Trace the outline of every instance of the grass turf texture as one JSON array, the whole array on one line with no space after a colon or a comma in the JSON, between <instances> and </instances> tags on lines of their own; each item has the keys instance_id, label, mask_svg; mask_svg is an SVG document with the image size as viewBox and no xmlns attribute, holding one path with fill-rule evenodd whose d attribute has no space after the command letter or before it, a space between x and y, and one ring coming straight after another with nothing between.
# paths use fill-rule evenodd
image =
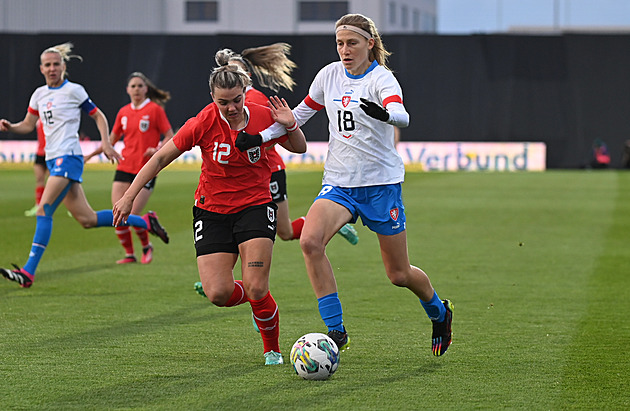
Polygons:
<instances>
[{"instance_id":1,"label":"grass turf texture","mask_svg":"<svg viewBox=\"0 0 630 411\"><path fill-rule=\"evenodd\" d=\"M618 409L629 408L630 282L630 174L623 172L556 171L524 174L480 173L408 174L404 186L410 259L428 273L440 296L454 300L454 344L441 359L430 355L431 325L416 299L409 291L392 286L384 274L376 237L359 224L360 243L353 247L336 235L327 251L335 270L353 347L342 355L339 371L325 382L303 381L295 375L287 357L294 340L308 332L324 332L297 242L276 241L270 288L281 309L281 343L286 365L265 368L260 337L252 328L249 305L217 309L195 293L192 286L198 279L193 248L190 210L198 171L165 170L159 177L149 208L156 210L172 238L169 246L152 237L155 248L153 264L115 265L123 253L111 228L84 230L60 208L54 218L54 233L31 290L0 279L0 409L431 409L562 408ZM33 202L33 179L30 169L15 170L4 167L0 171L0 265L25 264L36 220L22 216ZM320 187L321 172L290 171L288 179L292 218L304 214ZM87 170L83 186L94 209L110 208L111 170Z\"/></svg>"}]
</instances>

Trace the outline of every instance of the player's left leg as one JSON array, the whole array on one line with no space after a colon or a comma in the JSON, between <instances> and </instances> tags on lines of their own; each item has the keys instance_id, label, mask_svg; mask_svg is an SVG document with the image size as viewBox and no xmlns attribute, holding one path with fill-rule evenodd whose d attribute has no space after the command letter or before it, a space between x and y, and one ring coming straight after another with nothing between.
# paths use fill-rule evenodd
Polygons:
<instances>
[{"instance_id":1,"label":"player's left leg","mask_svg":"<svg viewBox=\"0 0 630 411\"><path fill-rule=\"evenodd\" d=\"M408 256L406 231L392 235L377 234L380 245L382 258L387 276L394 285L407 288L419 298L422 306L433 323L432 348L434 355L439 356L446 352L451 343L452 304L447 300L440 300L427 275L423 270L410 264Z\"/></svg>"}]
</instances>

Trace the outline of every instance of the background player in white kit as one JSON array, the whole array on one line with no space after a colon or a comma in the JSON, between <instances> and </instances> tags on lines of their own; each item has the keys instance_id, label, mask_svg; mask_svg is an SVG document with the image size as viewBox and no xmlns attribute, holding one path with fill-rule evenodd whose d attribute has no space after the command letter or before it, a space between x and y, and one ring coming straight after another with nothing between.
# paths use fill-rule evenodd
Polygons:
<instances>
[{"instance_id":1,"label":"background player in white kit","mask_svg":"<svg viewBox=\"0 0 630 411\"><path fill-rule=\"evenodd\" d=\"M40 56L40 70L46 81L46 85L37 88L32 95L25 118L17 123L12 123L5 119L0 119L0 130L22 134L32 132L39 117L44 125L46 162L50 175L47 181L36 213L37 221L29 258L23 269L17 266L13 269L0 268L0 274L10 281L14 281L24 288L30 287L33 283L36 269L51 238L54 212L62 201L74 218L85 228L108 226L112 227L113 215L111 210L94 211L89 204L81 185L84 161L79 141L78 133L82 111L88 114L95 122L102 140L103 152L110 160L120 160L120 155L116 153L108 139L109 129L106 117L94 104L83 87L66 79L66 62L71 58L82 58L71 54L73 44L65 43L45 49ZM144 228L168 243L168 235L158 222L155 213L150 212L142 217L133 214L127 221L127 225Z\"/></svg>"},{"instance_id":2,"label":"background player in white kit","mask_svg":"<svg viewBox=\"0 0 630 411\"><path fill-rule=\"evenodd\" d=\"M433 323L432 350L434 355L439 356L446 352L451 342L452 304L447 300L440 300L427 275L409 262L401 184L404 180L404 164L395 147L394 127L408 127L409 116L404 107L400 85L386 65L388 54L372 20L360 14L348 14L339 19L336 24L336 43L340 61L325 66L316 76L310 87L308 95L293 111L298 124L302 125L318 111L325 108L328 116L330 137L322 188L308 212L300 241L309 277L318 301L319 312L329 331L328 335L336 342L340 350L347 348L350 341L343 323L342 309L331 264L325 253L325 247L340 227L361 217L362 223L377 234L386 273L393 285L408 288L416 295ZM283 134L282 128L274 126L261 133L263 142Z\"/></svg>"}]
</instances>

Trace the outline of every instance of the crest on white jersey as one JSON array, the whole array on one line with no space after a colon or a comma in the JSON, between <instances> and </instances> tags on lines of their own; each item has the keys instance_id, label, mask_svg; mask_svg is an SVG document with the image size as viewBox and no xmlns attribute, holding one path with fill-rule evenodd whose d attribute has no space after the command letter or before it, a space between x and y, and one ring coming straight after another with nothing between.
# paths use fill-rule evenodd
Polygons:
<instances>
[{"instance_id":1,"label":"crest on white jersey","mask_svg":"<svg viewBox=\"0 0 630 411\"><path fill-rule=\"evenodd\" d=\"M141 132L145 132L149 129L150 123L148 119L141 119L139 123L139 127Z\"/></svg>"},{"instance_id":2,"label":"crest on white jersey","mask_svg":"<svg viewBox=\"0 0 630 411\"><path fill-rule=\"evenodd\" d=\"M351 96L343 96L341 100L342 102L343 107L347 107L348 105L351 101Z\"/></svg>"},{"instance_id":3,"label":"crest on white jersey","mask_svg":"<svg viewBox=\"0 0 630 411\"><path fill-rule=\"evenodd\" d=\"M254 147L247 150L248 158L250 162L251 163L255 163L260 160L261 156L261 146L256 146L258 147Z\"/></svg>"}]
</instances>

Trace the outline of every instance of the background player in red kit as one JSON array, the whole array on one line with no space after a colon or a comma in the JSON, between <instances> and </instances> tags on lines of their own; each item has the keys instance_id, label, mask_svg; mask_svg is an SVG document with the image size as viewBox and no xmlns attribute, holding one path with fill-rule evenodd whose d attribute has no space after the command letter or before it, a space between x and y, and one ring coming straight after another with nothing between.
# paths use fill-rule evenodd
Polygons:
<instances>
[{"instance_id":1,"label":"background player in red kit","mask_svg":"<svg viewBox=\"0 0 630 411\"><path fill-rule=\"evenodd\" d=\"M232 307L249 301L253 316L263 338L265 365L283 364L283 360L279 347L279 321L278 306L269 291L269 275L276 229L276 205L272 201L268 186L271 172L265 150L266 143L241 151L239 142L245 134L254 135L277 122L286 128L288 136L279 138L280 144L289 151L300 153L306 152L306 141L286 102L275 97L271 99L271 108L245 103L245 90L252 82L246 72L233 64L214 69L209 80L213 102L207 106L195 117L188 120L171 141L167 142L142 168L127 191L114 206L114 225L123 223L131 211L134 199L146 183L181 154L199 145L202 155L202 168L193 208L193 226L198 269L205 293L212 303L218 306ZM233 269L240 254L241 260L242 281L234 280Z\"/></svg>"},{"instance_id":2,"label":"background player in red kit","mask_svg":"<svg viewBox=\"0 0 630 411\"><path fill-rule=\"evenodd\" d=\"M132 72L128 78L126 90L131 102L120 109L109 137L112 146L122 138L125 144L119 160L112 187L111 197L113 205L120 199L142 167L157 150L162 145L173 137L173 130L164 110L163 106L170 98L170 93L158 88L141 72ZM117 261L118 264L135 263L137 260L135 256L131 232L128 226L116 227L116 234L125 251L125 257ZM143 187L135 200L132 209L132 214L141 213L148 201L155 187L155 177ZM141 262L146 265L152 261L153 247L149 239L147 230L139 227L133 227L140 240L142 248L142 255ZM94 155L98 154L103 150L99 149L86 157L86 161ZM160 141L162 134L165 140Z\"/></svg>"}]
</instances>

